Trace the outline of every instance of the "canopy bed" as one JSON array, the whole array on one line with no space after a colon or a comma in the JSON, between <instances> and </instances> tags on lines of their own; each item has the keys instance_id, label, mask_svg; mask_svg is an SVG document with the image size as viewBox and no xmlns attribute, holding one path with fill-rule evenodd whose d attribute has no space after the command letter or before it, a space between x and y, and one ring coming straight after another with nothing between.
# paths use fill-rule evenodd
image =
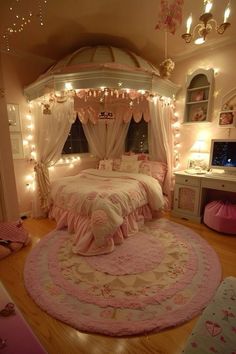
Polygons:
<instances>
[{"instance_id":1,"label":"canopy bed","mask_svg":"<svg viewBox=\"0 0 236 354\"><path fill-rule=\"evenodd\" d=\"M133 232L137 226L140 219L151 217L151 212L162 208L165 202L163 194L170 200L172 185L173 151L172 124L174 120L172 100L177 91L178 87L168 80L161 79L157 68L132 52L113 47L98 46L82 48L57 63L24 90L31 104L31 113L34 120L35 130L33 146L34 150L37 193L34 205L34 216L38 217L49 213L56 219L58 228L67 226L75 234L74 251L83 254L108 253L132 231L132 222L136 221ZM77 176L63 179L50 185L48 169L58 161L72 123L77 115L82 123L91 153L103 161L120 158L124 151L124 143L131 117L136 121L143 119L148 122L149 138L149 160L168 166L162 185L150 174L139 169L128 175L129 170L111 171L87 170ZM81 234L88 234L88 238L81 238ZM85 223L84 216L89 218ZM120 191L116 192L120 183ZM95 183L98 190L94 189ZM111 188L111 194L107 189Z\"/></svg>"}]
</instances>

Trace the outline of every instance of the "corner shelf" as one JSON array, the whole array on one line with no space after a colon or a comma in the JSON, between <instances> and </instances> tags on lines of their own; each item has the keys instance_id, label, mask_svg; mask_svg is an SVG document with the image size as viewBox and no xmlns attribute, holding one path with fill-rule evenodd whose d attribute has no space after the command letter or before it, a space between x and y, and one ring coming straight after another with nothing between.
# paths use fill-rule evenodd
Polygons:
<instances>
[{"instance_id":1,"label":"corner shelf","mask_svg":"<svg viewBox=\"0 0 236 354\"><path fill-rule=\"evenodd\" d=\"M186 90L186 100L185 105L184 124L195 123L202 123L210 121L210 113L212 104L214 77L214 73L213 69L206 70L202 69L198 69L187 77Z\"/></svg>"}]
</instances>

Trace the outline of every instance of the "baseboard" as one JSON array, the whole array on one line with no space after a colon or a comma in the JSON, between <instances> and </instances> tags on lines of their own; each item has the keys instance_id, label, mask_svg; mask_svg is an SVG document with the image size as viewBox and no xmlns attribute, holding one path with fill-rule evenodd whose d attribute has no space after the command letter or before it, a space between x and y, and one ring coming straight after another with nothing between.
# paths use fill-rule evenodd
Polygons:
<instances>
[{"instance_id":1,"label":"baseboard","mask_svg":"<svg viewBox=\"0 0 236 354\"><path fill-rule=\"evenodd\" d=\"M32 211L26 211L21 213L20 214L20 218L23 219L30 218L32 213Z\"/></svg>"},{"instance_id":2,"label":"baseboard","mask_svg":"<svg viewBox=\"0 0 236 354\"><path fill-rule=\"evenodd\" d=\"M172 209L171 214L172 216L177 217L182 219L191 221L197 223L201 224L202 218L201 216L195 216L184 214L183 216L183 213L179 213L173 210Z\"/></svg>"}]
</instances>

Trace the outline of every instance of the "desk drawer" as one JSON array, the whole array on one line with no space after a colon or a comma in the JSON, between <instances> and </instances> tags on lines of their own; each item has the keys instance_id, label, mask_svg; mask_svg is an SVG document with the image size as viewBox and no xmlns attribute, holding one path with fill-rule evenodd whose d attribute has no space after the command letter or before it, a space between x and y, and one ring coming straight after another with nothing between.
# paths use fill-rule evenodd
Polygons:
<instances>
[{"instance_id":1,"label":"desk drawer","mask_svg":"<svg viewBox=\"0 0 236 354\"><path fill-rule=\"evenodd\" d=\"M193 186L200 186L200 178L189 176L184 176L176 175L175 183L178 184Z\"/></svg>"},{"instance_id":2,"label":"desk drawer","mask_svg":"<svg viewBox=\"0 0 236 354\"><path fill-rule=\"evenodd\" d=\"M218 190L223 190L231 192L236 192L236 182L224 181L223 179L221 180L215 180L211 179L211 180L204 179L202 182L202 188L206 188Z\"/></svg>"}]
</instances>

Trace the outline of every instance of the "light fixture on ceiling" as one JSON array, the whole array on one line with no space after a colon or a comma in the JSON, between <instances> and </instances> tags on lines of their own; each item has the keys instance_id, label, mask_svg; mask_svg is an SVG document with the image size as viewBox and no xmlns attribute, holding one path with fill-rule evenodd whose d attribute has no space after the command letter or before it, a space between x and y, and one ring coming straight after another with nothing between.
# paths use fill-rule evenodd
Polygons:
<instances>
[{"instance_id":1,"label":"light fixture on ceiling","mask_svg":"<svg viewBox=\"0 0 236 354\"><path fill-rule=\"evenodd\" d=\"M203 44L205 41L208 34L212 32L213 28L219 34L223 34L230 25L228 20L230 13L230 0L228 3L225 10L224 15L224 20L219 26L216 21L213 17L212 13L210 12L212 8L213 4L213 0L204 0L204 12L199 19L200 23L195 25L191 32L192 18L192 13L188 18L186 24L186 33L182 34L182 38L184 39L186 43L190 43L193 39L195 44Z\"/></svg>"}]
</instances>

